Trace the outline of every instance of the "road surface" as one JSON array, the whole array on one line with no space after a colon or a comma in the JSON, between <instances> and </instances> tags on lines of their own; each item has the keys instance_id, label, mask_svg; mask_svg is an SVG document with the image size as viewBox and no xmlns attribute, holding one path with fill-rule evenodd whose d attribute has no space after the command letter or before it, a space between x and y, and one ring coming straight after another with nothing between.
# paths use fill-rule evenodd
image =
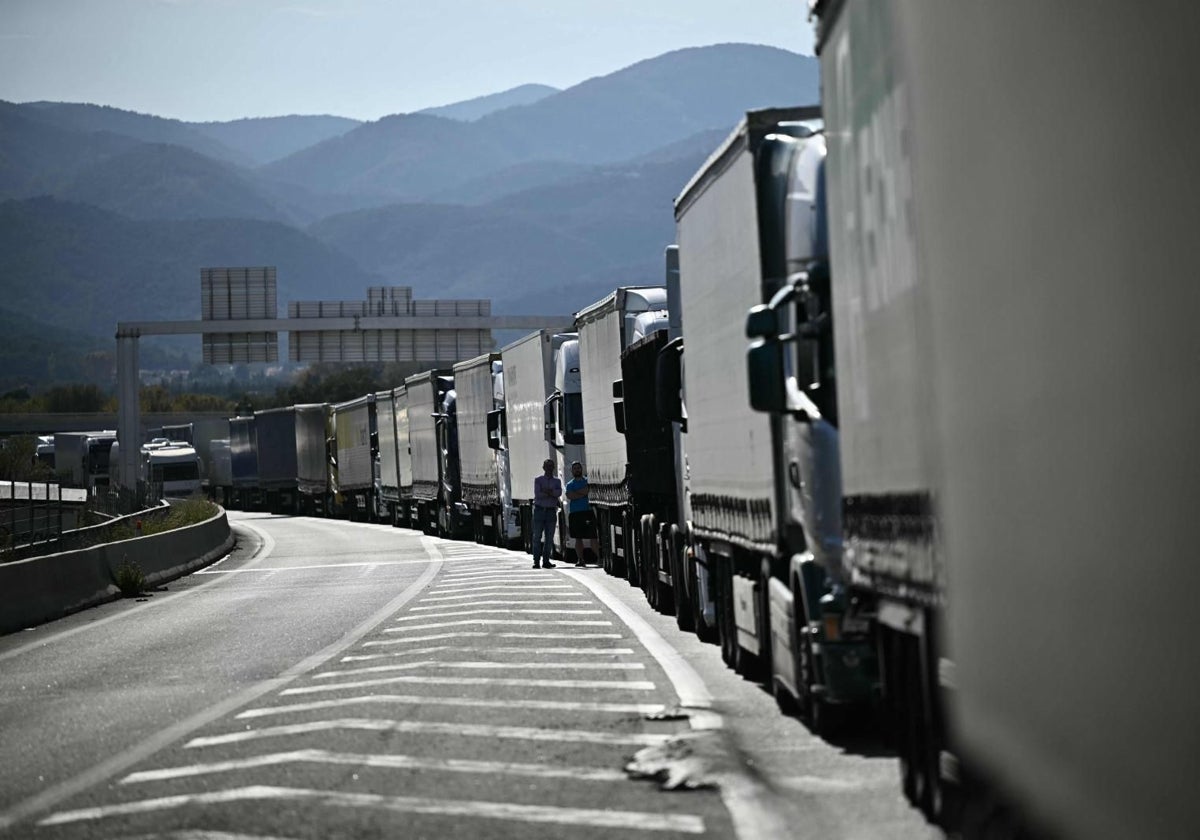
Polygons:
<instances>
[{"instance_id":1,"label":"road surface","mask_svg":"<svg viewBox=\"0 0 1200 840\"><path fill-rule=\"evenodd\" d=\"M593 567L533 570L525 554L433 538L381 525L231 512L238 546L223 560L139 601L117 602L0 639L0 837L246 840L253 838L609 838L939 838L901 797L895 761L870 736L835 744L816 738L797 720L780 715L768 693L724 668L719 653L650 609L639 591Z\"/></svg>"}]
</instances>

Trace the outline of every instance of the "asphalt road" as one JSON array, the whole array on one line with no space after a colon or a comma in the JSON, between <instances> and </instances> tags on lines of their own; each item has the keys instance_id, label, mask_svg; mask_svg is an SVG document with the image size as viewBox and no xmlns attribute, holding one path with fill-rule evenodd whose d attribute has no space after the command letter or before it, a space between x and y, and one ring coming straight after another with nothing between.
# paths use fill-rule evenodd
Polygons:
<instances>
[{"instance_id":1,"label":"asphalt road","mask_svg":"<svg viewBox=\"0 0 1200 840\"><path fill-rule=\"evenodd\" d=\"M812 736L800 722L780 715L768 693L724 668L717 647L701 643L649 608L640 592L594 568L534 570L520 553L440 540L385 526L231 513L239 544L228 557L143 600L113 603L0 640L0 836L43 838L172 837L191 840L258 838L557 838L657 837L939 838L901 798L895 761L868 735L832 744Z\"/></svg>"}]
</instances>

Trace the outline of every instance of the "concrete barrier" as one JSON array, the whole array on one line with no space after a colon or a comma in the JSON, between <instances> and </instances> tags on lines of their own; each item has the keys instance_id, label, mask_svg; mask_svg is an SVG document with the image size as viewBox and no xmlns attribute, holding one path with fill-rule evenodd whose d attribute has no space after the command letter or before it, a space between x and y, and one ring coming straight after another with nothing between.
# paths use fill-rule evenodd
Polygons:
<instances>
[{"instance_id":1,"label":"concrete barrier","mask_svg":"<svg viewBox=\"0 0 1200 840\"><path fill-rule=\"evenodd\" d=\"M160 585L214 561L231 550L234 540L224 509L218 508L218 513L205 522L156 534L64 552L0 564L0 635L46 622L86 608L117 599L122 595L116 584L118 567L127 560L137 564L145 576L147 586Z\"/></svg>"}]
</instances>

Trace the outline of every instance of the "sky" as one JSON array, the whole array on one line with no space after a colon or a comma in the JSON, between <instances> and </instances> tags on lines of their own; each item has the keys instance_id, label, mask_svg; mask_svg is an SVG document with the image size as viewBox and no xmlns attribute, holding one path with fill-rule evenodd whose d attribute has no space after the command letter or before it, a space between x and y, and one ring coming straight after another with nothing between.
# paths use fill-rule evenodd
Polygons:
<instances>
[{"instance_id":1,"label":"sky","mask_svg":"<svg viewBox=\"0 0 1200 840\"><path fill-rule=\"evenodd\" d=\"M806 20L807 0L0 0L0 100L89 102L194 122L292 114L331 114L365 120L447 104L533 82L564 88L678 48L732 42L767 44L805 54L813 53L812 24Z\"/></svg>"}]
</instances>

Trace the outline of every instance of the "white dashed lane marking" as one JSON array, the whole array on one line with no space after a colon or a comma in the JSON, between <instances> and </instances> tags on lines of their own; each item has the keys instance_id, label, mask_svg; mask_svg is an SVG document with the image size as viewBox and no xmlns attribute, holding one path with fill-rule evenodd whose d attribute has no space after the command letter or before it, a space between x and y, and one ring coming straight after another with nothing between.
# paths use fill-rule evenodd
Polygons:
<instances>
[{"instance_id":1,"label":"white dashed lane marking","mask_svg":"<svg viewBox=\"0 0 1200 840\"><path fill-rule=\"evenodd\" d=\"M385 673L394 671L424 668L449 670L453 669L476 670L500 670L511 671L515 669L530 670L600 670L637 671L644 670L645 666L641 663L550 662L516 663L479 661L461 662L446 662L434 660L371 666L319 673L314 675L314 679L325 679L372 673Z\"/></svg>"},{"instance_id":2,"label":"white dashed lane marking","mask_svg":"<svg viewBox=\"0 0 1200 840\"><path fill-rule=\"evenodd\" d=\"M245 801L308 802L329 807L374 808L406 813L454 817L472 817L549 824L643 831L667 831L698 834L705 832L703 819L695 816L598 809L566 808L464 800L460 801L415 797L402 797L269 786L251 786L237 789L190 795L172 796L114 805L61 812L41 821L39 825L50 826L109 817L151 813L194 805L223 805Z\"/></svg>"},{"instance_id":3,"label":"white dashed lane marking","mask_svg":"<svg viewBox=\"0 0 1200 840\"><path fill-rule=\"evenodd\" d=\"M459 722L434 722L364 718L342 718L285 725L195 738L184 745L188 749L329 731L348 730L463 736L514 740L567 742L622 746L648 746L661 744L671 737L667 735L638 733L628 734L574 730L478 724Z\"/></svg>"},{"instance_id":4,"label":"white dashed lane marking","mask_svg":"<svg viewBox=\"0 0 1200 840\"><path fill-rule=\"evenodd\" d=\"M500 655L516 654L529 655L612 656L617 655L633 655L634 651L630 648L589 648L555 647L534 648L524 647L499 647L493 648L468 646L462 647L444 645L380 653L343 656L341 662L366 661L406 656L425 655L449 651L466 654L477 654L484 653Z\"/></svg>"},{"instance_id":5,"label":"white dashed lane marking","mask_svg":"<svg viewBox=\"0 0 1200 840\"><path fill-rule=\"evenodd\" d=\"M655 691L654 683L647 681L556 680L545 679L470 677L405 675L376 679L291 688L280 693L284 696L301 695L342 690L401 684L434 685L527 687L643 691Z\"/></svg>"},{"instance_id":6,"label":"white dashed lane marking","mask_svg":"<svg viewBox=\"0 0 1200 840\"><path fill-rule=\"evenodd\" d=\"M458 626L480 625L499 626L505 625L516 626L612 626L612 622L605 620L537 620L515 619L464 619L452 621L402 627L384 628L382 632L389 633L401 633L419 630L436 629ZM426 615L425 619L431 618Z\"/></svg>"},{"instance_id":7,"label":"white dashed lane marking","mask_svg":"<svg viewBox=\"0 0 1200 840\"><path fill-rule=\"evenodd\" d=\"M425 705L437 707L472 707L470 708L572 711L591 713L602 713L652 715L665 711L666 705L588 701L525 700L509 699L496 700L442 696L392 694L372 694L251 709L236 715L237 719L250 719L285 714L342 708L357 705Z\"/></svg>"},{"instance_id":8,"label":"white dashed lane marking","mask_svg":"<svg viewBox=\"0 0 1200 840\"><path fill-rule=\"evenodd\" d=\"M315 749L309 749L254 756L249 758L136 772L121 780L121 785L161 781L301 763L440 772L500 774L530 777L609 782L626 780L627 776L623 771L606 768L591 768L522 763L428 758L394 754L367 754L341 753Z\"/></svg>"},{"instance_id":9,"label":"white dashed lane marking","mask_svg":"<svg viewBox=\"0 0 1200 840\"><path fill-rule=\"evenodd\" d=\"M460 631L454 632L393 639L374 640L361 643L363 647L394 646L429 641L439 641L458 638L495 638L528 640L535 639L576 640L619 640L625 638L619 633L499 633L484 631Z\"/></svg>"}]
</instances>

